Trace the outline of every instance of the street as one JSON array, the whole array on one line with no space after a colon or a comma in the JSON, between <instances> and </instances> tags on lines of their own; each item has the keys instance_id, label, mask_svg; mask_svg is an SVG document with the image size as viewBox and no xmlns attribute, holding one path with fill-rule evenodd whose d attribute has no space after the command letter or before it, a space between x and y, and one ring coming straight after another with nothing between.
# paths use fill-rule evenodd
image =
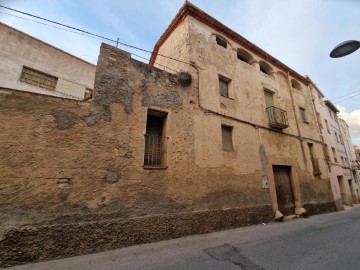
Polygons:
<instances>
[{"instance_id":1,"label":"street","mask_svg":"<svg viewBox=\"0 0 360 270\"><path fill-rule=\"evenodd\" d=\"M350 209L339 212L321 215L279 223L262 224L203 235L192 236L166 241L123 248L106 252L15 267L6 269L27 269L31 270L40 269L170 269L232 269L236 270L245 269L360 269L360 206L358 205Z\"/></svg>"}]
</instances>

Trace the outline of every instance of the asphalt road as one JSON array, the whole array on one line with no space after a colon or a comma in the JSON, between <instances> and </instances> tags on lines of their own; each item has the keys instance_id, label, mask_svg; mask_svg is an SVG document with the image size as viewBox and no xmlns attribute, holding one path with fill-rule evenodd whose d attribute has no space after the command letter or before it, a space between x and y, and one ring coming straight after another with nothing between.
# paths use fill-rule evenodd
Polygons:
<instances>
[{"instance_id":1,"label":"asphalt road","mask_svg":"<svg viewBox=\"0 0 360 270\"><path fill-rule=\"evenodd\" d=\"M360 205L350 209L335 213L321 215L279 223L272 223L265 225L257 225L203 235L193 236L155 243L135 246L89 255L20 266L6 269L32 269L87 269L169 269L173 270L184 269L227 269L231 270L248 269L329 269L360 269Z\"/></svg>"}]
</instances>

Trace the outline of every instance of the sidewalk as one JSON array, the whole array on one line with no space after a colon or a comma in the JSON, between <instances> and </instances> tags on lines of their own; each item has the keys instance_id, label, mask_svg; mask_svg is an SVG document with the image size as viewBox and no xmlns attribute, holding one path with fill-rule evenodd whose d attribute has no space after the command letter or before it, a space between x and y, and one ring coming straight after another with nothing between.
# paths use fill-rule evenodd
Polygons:
<instances>
[{"instance_id":1,"label":"sidewalk","mask_svg":"<svg viewBox=\"0 0 360 270\"><path fill-rule=\"evenodd\" d=\"M202 235L192 236L155 243L139 245L100 253L8 268L12 270L68 269L213 269L330 269L360 269L360 263L357 258L360 247L360 237L358 231L360 227L360 206L358 205L348 210L329 214L313 216L303 219L297 219L282 223L272 223L264 225L256 225Z\"/></svg>"}]
</instances>

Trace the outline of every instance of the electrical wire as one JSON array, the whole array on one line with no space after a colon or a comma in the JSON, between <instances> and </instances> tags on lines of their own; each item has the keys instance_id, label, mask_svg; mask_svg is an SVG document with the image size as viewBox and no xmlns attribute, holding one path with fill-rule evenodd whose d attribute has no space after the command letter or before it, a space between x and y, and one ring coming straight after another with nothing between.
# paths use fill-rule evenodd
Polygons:
<instances>
[{"instance_id":1,"label":"electrical wire","mask_svg":"<svg viewBox=\"0 0 360 270\"><path fill-rule=\"evenodd\" d=\"M184 61L171 57L151 51L137 47L137 46L132 45L105 37L86 31L81 29L64 24L51 20L35 15L18 10L14 9L1 5L0 6L0 7L6 9L32 17L59 25L68 28L84 33L90 35L92 35L99 38L121 45L141 51L153 54L179 62L189 65L193 66L193 64Z\"/></svg>"},{"instance_id":2,"label":"electrical wire","mask_svg":"<svg viewBox=\"0 0 360 270\"><path fill-rule=\"evenodd\" d=\"M337 104L352 98L356 96L359 96L360 94L360 93L359 93L355 95L344 99L339 101L333 102Z\"/></svg>"},{"instance_id":3,"label":"electrical wire","mask_svg":"<svg viewBox=\"0 0 360 270\"><path fill-rule=\"evenodd\" d=\"M353 92L340 96L330 99L333 100L338 99L343 97L348 96L355 93L360 92L360 90L358 90Z\"/></svg>"},{"instance_id":4,"label":"electrical wire","mask_svg":"<svg viewBox=\"0 0 360 270\"><path fill-rule=\"evenodd\" d=\"M7 12L2 12L0 11L1 14L5 14L10 16L26 20L43 25L66 31L69 32L96 39L103 41L103 39L98 37L89 35L87 34L81 33L67 29L60 27L37 21L26 18L12 14L6 13ZM175 70L166 66L162 64L157 63L157 65L164 67L164 69L166 69L171 70L175 72L180 72L177 70ZM128 52L131 54L139 58L149 61L149 59L136 54L131 52ZM111 41L115 43L120 43L117 41Z\"/></svg>"},{"instance_id":5,"label":"electrical wire","mask_svg":"<svg viewBox=\"0 0 360 270\"><path fill-rule=\"evenodd\" d=\"M166 69L172 70L173 71L177 73L180 71L176 70L175 70L164 65L157 63L157 65L164 67ZM138 55L130 52L131 54L139 58L149 61L149 59Z\"/></svg>"},{"instance_id":6,"label":"electrical wire","mask_svg":"<svg viewBox=\"0 0 360 270\"><path fill-rule=\"evenodd\" d=\"M5 12L1 12L0 10L0 13L8 15L14 17L26 20L43 25L51 27L62 30L73 33L88 37L96 39L103 40L103 39L93 36L77 32L60 27L59 27L52 25L44 23L37 21L22 17L11 14Z\"/></svg>"},{"instance_id":7,"label":"electrical wire","mask_svg":"<svg viewBox=\"0 0 360 270\"><path fill-rule=\"evenodd\" d=\"M92 38L96 38L103 41L107 41L121 45L127 47L148 53L155 54L162 57L189 65L193 65L193 64L171 57L157 53L144 49L122 42L118 40L114 40L100 35L96 34L74 27L64 24L48 19L35 15L1 5L0 7L6 9L32 17L52 23L57 25L64 26L62 27L58 27L53 25L51 25L37 21L22 17L7 13L1 11L0 13L19 18L31 21L40 24L66 31L81 35ZM359 90L337 97L330 99L335 100L344 97L348 96L355 93L360 92ZM356 96L360 95L360 93L344 99L338 101L333 102L335 103L340 103ZM131 54L135 56L149 61L149 59L130 52ZM158 65L162 66L166 68L175 72L179 72L178 71L158 63ZM75 29L77 31L71 31ZM70 29L62 28L65 27Z\"/></svg>"}]
</instances>

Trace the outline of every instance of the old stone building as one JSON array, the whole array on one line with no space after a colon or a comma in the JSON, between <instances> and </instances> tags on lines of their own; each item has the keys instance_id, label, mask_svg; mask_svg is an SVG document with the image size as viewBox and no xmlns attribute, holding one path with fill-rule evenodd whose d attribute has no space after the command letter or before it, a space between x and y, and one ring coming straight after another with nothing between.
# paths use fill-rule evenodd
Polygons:
<instances>
[{"instance_id":1,"label":"old stone building","mask_svg":"<svg viewBox=\"0 0 360 270\"><path fill-rule=\"evenodd\" d=\"M203 168L217 168L217 174L233 173L232 190L241 193L254 194L269 191L272 208L285 214L300 213L306 209L311 210L319 207L330 210L334 207L329 180L328 170L323 151L321 137L317 130L316 117L312 106L308 80L247 40L190 3L186 2L155 46L150 63L160 68L164 66L173 69L189 71L198 81L198 105L202 113L195 116L195 138L196 164ZM175 58L192 64L186 65L160 56L170 54ZM260 201L267 202L262 197Z\"/></svg>"},{"instance_id":2,"label":"old stone building","mask_svg":"<svg viewBox=\"0 0 360 270\"><path fill-rule=\"evenodd\" d=\"M93 99L91 103L38 95L4 88L0 89L0 124L3 128L0 139L3 143L0 149L0 230L0 266L7 266L21 263L101 251L118 247L207 232L250 224L267 222L285 215L322 213L336 210L330 183L330 178L311 96L310 81L191 4L186 2L156 45L150 66L132 59L130 54L108 45L102 45L96 71ZM161 70L165 65L172 73ZM160 55L169 55L172 59Z\"/></svg>"},{"instance_id":3,"label":"old stone building","mask_svg":"<svg viewBox=\"0 0 360 270\"><path fill-rule=\"evenodd\" d=\"M47 95L73 99L83 99L89 96L92 91L94 86L95 72L96 66L31 36L0 22L0 87L19 90Z\"/></svg>"}]
</instances>

